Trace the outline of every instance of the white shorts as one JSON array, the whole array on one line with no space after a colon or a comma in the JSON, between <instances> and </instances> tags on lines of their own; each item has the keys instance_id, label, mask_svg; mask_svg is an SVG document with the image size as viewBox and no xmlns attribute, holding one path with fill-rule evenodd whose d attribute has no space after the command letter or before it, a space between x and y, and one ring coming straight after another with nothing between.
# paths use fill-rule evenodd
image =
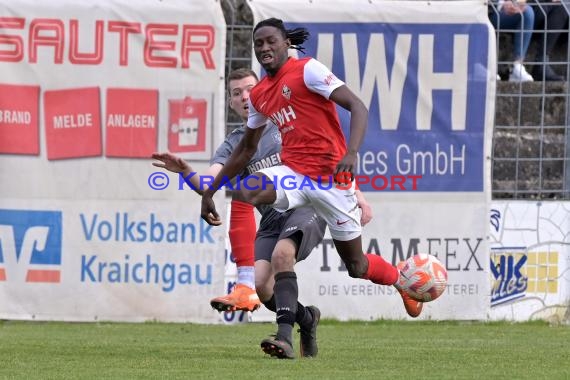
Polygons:
<instances>
[{"instance_id":1,"label":"white shorts","mask_svg":"<svg viewBox=\"0 0 570 380\"><path fill-rule=\"evenodd\" d=\"M349 241L361 235L362 229L360 222L361 211L357 204L354 182L348 189L343 184L341 189L334 184L320 183L294 171L286 165L281 165L262 169L258 171L268 177L275 187L276 191L276 200L271 206L280 212L311 204L318 215L325 220L330 230L333 239L341 241Z\"/></svg>"}]
</instances>

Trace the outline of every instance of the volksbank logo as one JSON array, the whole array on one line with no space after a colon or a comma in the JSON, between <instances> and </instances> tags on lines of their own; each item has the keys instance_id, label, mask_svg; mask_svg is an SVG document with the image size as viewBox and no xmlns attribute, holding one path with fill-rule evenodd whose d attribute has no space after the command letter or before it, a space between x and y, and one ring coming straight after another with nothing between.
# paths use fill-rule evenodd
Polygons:
<instances>
[{"instance_id":1,"label":"volksbank logo","mask_svg":"<svg viewBox=\"0 0 570 380\"><path fill-rule=\"evenodd\" d=\"M10 210L0 209L0 281L42 283L60 283L61 274L62 226L62 213L58 211L44 211Z\"/></svg>"}]
</instances>

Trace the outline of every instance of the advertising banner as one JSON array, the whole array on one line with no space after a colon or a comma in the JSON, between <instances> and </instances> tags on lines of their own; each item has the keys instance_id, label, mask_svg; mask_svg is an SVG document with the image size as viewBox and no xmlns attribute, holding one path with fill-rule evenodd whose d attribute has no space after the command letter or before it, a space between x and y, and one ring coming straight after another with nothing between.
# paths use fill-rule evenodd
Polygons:
<instances>
[{"instance_id":1,"label":"advertising banner","mask_svg":"<svg viewBox=\"0 0 570 380\"><path fill-rule=\"evenodd\" d=\"M439 300L426 304L422 319L484 319L488 316L490 291L487 240L490 191L490 143L493 122L496 72L495 35L487 16L487 4L483 1L346 1L295 0L284 3L276 0L252 0L249 4L254 12L254 24L266 18L275 17L284 20L286 28L306 27L312 36L304 44L306 54L291 50L293 55L313 57L327 66L362 100L369 110L368 129L358 156L357 183L374 210L374 220L363 230L363 247L366 252L377 254L394 264L416 253L429 253L438 257L447 268L449 279L447 291ZM306 261L297 264L301 303L319 305L324 316L342 319L404 318L406 314L396 289L349 278L330 240L325 240ZM349 135L349 113L338 107L345 135Z\"/></svg>"},{"instance_id":2,"label":"advertising banner","mask_svg":"<svg viewBox=\"0 0 570 380\"><path fill-rule=\"evenodd\" d=\"M491 237L490 241L491 295L491 307L490 318L500 320L510 320L523 321L533 319L544 319L554 322L568 321L570 317L568 305L570 301L570 253L569 246L570 214L567 202L540 202L520 201L514 202L494 201L490 211Z\"/></svg>"},{"instance_id":3,"label":"advertising banner","mask_svg":"<svg viewBox=\"0 0 570 380\"><path fill-rule=\"evenodd\" d=\"M187 187L182 187L179 177L152 166L150 154L169 150L192 162L195 172L206 169L212 151L224 138L224 68L226 27L220 4L212 1L128 1L122 0L45 2L30 0L0 0L0 221L0 318L62 320L146 320L218 322L220 317L209 308L209 299L224 292L224 230L211 228L200 219L200 199ZM221 192L216 201L223 203Z\"/></svg>"}]
</instances>

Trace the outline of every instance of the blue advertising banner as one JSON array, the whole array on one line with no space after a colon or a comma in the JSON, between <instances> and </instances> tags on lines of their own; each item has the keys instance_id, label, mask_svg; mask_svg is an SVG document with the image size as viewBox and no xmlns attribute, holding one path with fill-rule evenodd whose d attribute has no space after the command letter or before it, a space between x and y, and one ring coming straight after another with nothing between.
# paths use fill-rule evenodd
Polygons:
<instances>
[{"instance_id":1,"label":"blue advertising banner","mask_svg":"<svg viewBox=\"0 0 570 380\"><path fill-rule=\"evenodd\" d=\"M309 29L310 37L303 45L306 54L290 51L300 57L313 57L329 68L361 99L369 111L368 128L359 150L356 180L372 210L372 221L363 226L361 238L364 252L379 255L394 265L412 255L424 253L436 256L446 267L448 278L446 293L436 300L425 304L420 319L438 320L459 319L469 320L488 319L493 300L492 280L502 274L498 268L489 269L490 255L487 242L489 221L491 140L495 109L496 63L495 32L488 19L487 4L484 0L439 1L343 0L250 0L255 23L273 16L283 20L287 29L301 27ZM318 305L323 316L344 320L408 319L397 290L350 277L327 235L322 244L295 268L304 303ZM338 106L339 116L346 137L350 136L350 114Z\"/></svg>"},{"instance_id":2,"label":"blue advertising banner","mask_svg":"<svg viewBox=\"0 0 570 380\"><path fill-rule=\"evenodd\" d=\"M484 136L487 95L488 27L480 23L451 24L339 23L300 23L288 22L287 28L306 27L312 36L305 44L307 56L314 57L325 64L355 92L360 96L369 109L369 122L367 134L360 151L359 174L372 177L379 176L384 177L361 185L363 191L375 191L389 180L383 191L483 191ZM339 115L348 136L349 113L339 107ZM390 182L402 176L415 176L415 185L410 177L400 186L392 186Z\"/></svg>"}]
</instances>

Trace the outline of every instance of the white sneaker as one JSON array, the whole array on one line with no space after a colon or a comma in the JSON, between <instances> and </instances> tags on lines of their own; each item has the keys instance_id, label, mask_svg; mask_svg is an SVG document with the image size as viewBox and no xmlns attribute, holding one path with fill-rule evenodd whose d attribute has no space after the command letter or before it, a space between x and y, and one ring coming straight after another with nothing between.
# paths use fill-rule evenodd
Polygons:
<instances>
[{"instance_id":1,"label":"white sneaker","mask_svg":"<svg viewBox=\"0 0 570 380\"><path fill-rule=\"evenodd\" d=\"M514 63L513 66L512 70L509 77L509 81L512 82L531 82L533 81L533 77L528 73L527 72L522 64L518 63Z\"/></svg>"}]
</instances>

